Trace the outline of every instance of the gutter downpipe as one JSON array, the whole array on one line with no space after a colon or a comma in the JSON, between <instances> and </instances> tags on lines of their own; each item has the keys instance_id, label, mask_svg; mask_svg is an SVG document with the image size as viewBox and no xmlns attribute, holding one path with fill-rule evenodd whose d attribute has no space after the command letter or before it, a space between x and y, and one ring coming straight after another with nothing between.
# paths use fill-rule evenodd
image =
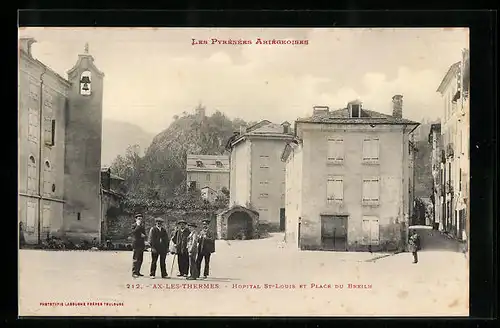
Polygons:
<instances>
[{"instance_id":1,"label":"gutter downpipe","mask_svg":"<svg viewBox=\"0 0 500 328\"><path fill-rule=\"evenodd\" d=\"M42 156L42 148L44 147L43 134L43 98L43 89L44 85L43 78L48 68L44 67L44 69L40 76L40 84L39 117L39 147L38 173L38 209L37 232L37 240L38 244L41 244L41 229L42 227L41 222L43 213L42 206L42 180L43 182L42 173L42 167L43 163Z\"/></svg>"}]
</instances>

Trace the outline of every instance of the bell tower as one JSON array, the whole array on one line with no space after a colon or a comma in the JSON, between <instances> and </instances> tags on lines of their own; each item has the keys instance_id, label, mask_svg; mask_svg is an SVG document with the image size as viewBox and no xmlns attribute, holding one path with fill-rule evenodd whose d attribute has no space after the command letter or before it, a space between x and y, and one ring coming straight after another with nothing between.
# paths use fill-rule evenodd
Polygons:
<instances>
[{"instance_id":1,"label":"bell tower","mask_svg":"<svg viewBox=\"0 0 500 328\"><path fill-rule=\"evenodd\" d=\"M68 101L66 109L65 150L65 177L64 229L67 236L77 239L100 239L101 213L101 193L100 182L101 160L102 120L103 86L104 74L95 66L93 57L89 52L89 46L87 42L82 54L78 55L78 59L74 67L67 72L68 80L71 84L68 94Z\"/></svg>"}]
</instances>

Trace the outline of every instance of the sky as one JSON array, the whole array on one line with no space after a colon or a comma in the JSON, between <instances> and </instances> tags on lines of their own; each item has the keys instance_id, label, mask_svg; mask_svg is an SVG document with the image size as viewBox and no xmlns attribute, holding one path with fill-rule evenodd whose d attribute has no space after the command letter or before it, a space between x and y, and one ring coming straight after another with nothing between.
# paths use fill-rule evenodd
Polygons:
<instances>
[{"instance_id":1,"label":"sky","mask_svg":"<svg viewBox=\"0 0 500 328\"><path fill-rule=\"evenodd\" d=\"M209 115L218 109L231 118L237 117L250 121L268 120L279 123L310 115L314 105L325 105L333 109L344 108L348 102L357 99L363 102L362 107L391 115L391 97L396 94L403 94L403 117L419 121L424 118L435 119L441 116L443 102L436 90L450 66L461 59L461 51L469 45L469 30L461 28L352 29L344 28L262 29L148 28L20 28L19 37L32 36L38 41L31 47L34 56L65 78L67 71L72 68L87 42L95 64L105 74L104 89L103 118L136 124L148 132L157 133L168 127L174 116L186 111L191 113L200 102L205 105ZM308 40L308 45L272 45L256 44L257 37L263 40L277 39ZM251 40L253 44L238 45L216 44L192 45L192 38L199 40Z\"/></svg>"}]
</instances>

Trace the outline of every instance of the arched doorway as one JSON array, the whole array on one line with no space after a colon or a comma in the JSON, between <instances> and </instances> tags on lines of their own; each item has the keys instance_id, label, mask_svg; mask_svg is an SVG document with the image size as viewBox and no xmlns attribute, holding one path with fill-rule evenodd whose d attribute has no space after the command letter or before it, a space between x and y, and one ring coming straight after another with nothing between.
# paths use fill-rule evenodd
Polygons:
<instances>
[{"instance_id":1,"label":"arched doorway","mask_svg":"<svg viewBox=\"0 0 500 328\"><path fill-rule=\"evenodd\" d=\"M246 212L242 211L235 211L228 217L227 222L227 239L231 240L238 239L253 239L253 232L252 219L250 215Z\"/></svg>"}]
</instances>

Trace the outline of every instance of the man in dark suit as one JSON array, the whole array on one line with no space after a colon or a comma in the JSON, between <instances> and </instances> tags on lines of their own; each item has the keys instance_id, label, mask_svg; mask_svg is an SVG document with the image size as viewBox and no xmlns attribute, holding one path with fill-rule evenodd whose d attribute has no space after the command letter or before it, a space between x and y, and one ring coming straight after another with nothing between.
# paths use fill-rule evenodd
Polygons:
<instances>
[{"instance_id":1,"label":"man in dark suit","mask_svg":"<svg viewBox=\"0 0 500 328\"><path fill-rule=\"evenodd\" d=\"M135 215L136 222L133 227L132 236L133 240L132 244L133 252L133 259L132 276L135 278L143 276L140 272L143 260L143 255L145 247L145 241L146 234L143 222L143 217L140 213Z\"/></svg>"},{"instance_id":2,"label":"man in dark suit","mask_svg":"<svg viewBox=\"0 0 500 328\"><path fill-rule=\"evenodd\" d=\"M199 235L199 246L196 264L198 268L198 272L201 272L201 263L204 259L204 271L203 278L206 279L209 274L209 270L210 258L211 254L215 252L215 239L213 233L209 229L209 220L202 220L202 229Z\"/></svg>"},{"instance_id":3,"label":"man in dark suit","mask_svg":"<svg viewBox=\"0 0 500 328\"><path fill-rule=\"evenodd\" d=\"M156 270L158 258L160 259L160 266L161 274L162 278L169 278L167 273L166 266L166 258L168 251L168 240L169 242L168 234L166 230L163 226L163 218L156 218L155 221L156 224L150 229L149 236L149 241L151 248L151 252L152 260L150 270L150 276L153 280L156 274Z\"/></svg>"},{"instance_id":4,"label":"man in dark suit","mask_svg":"<svg viewBox=\"0 0 500 328\"><path fill-rule=\"evenodd\" d=\"M182 220L178 220L178 226L172 238L172 240L176 248L176 252L178 259L178 263L179 273L177 276L187 277L189 270L189 256L187 246L187 239L190 234L190 230L186 226L186 221Z\"/></svg>"}]
</instances>

